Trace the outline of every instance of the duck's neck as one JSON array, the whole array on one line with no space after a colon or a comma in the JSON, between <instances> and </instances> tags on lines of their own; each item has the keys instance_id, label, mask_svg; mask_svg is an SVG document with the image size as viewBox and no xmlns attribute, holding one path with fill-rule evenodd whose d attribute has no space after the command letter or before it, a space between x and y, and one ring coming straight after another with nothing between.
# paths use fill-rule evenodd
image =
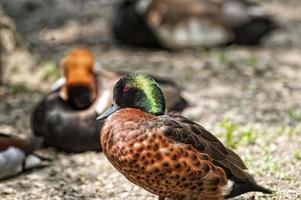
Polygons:
<instances>
[{"instance_id":1,"label":"duck's neck","mask_svg":"<svg viewBox=\"0 0 301 200\"><path fill-rule=\"evenodd\" d=\"M76 81L71 81L67 79L66 83L62 88L60 92L60 97L61 95L62 99L69 103L73 108L78 109L84 109L88 107L93 104L96 99L98 95L97 86L97 82L95 74L90 76L83 79L83 80L79 79Z\"/></svg>"}]
</instances>

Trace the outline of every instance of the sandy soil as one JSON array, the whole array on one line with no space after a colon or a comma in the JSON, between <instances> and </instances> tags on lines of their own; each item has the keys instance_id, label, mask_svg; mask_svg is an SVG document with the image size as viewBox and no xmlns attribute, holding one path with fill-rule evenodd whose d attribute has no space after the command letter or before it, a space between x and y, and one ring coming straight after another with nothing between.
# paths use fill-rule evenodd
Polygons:
<instances>
[{"instance_id":1,"label":"sandy soil","mask_svg":"<svg viewBox=\"0 0 301 200\"><path fill-rule=\"evenodd\" d=\"M46 93L52 79L36 83L35 86L47 86L28 90L17 84L21 79L25 82L42 74L38 71L45 62L56 62L68 48L80 45L92 48L97 58L97 67L147 72L175 79L185 90L185 96L189 99L191 107L184 111L184 115L200 123L223 140L223 130L218 125L227 115L241 128L251 125L255 140L238 146L236 150L246 162L250 171L260 183L277 191L274 195L248 194L241 199L301 199L301 81L301 9L299 0L285 0L261 1L264 7L276 16L286 26L285 30L275 32L261 48L234 47L208 50L198 49L179 52L149 51L144 49L130 48L118 45L109 35L109 22L111 17L113 4L107 0L66 1L50 0L25 0L17 4L17 0L4 0L0 3L7 14L14 19L25 47L19 46L7 53L4 59L4 67L16 69L11 77L9 71L4 78L9 84L0 87L0 132L19 135L25 137L30 134L29 117L34 104ZM50 167L29 173L1 182L0 187L1 199L118 199L156 199L156 197L132 184L117 172L101 153L89 152L74 155L56 152L51 149L43 150L55 158ZM32 77L24 76L24 70L33 73ZM16 50L21 49L30 49L22 54ZM29 58L34 60L26 63Z\"/></svg>"}]
</instances>

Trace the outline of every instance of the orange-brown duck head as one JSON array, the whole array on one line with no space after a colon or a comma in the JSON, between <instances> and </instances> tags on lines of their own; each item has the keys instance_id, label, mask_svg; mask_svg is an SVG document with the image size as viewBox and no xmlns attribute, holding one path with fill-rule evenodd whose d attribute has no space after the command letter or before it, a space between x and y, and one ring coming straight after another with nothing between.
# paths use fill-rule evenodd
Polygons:
<instances>
[{"instance_id":1,"label":"orange-brown duck head","mask_svg":"<svg viewBox=\"0 0 301 200\"><path fill-rule=\"evenodd\" d=\"M90 50L82 48L76 48L65 56L62 61L63 70L65 75L66 81L65 85L61 88L60 93L60 97L64 100L68 102L73 108L78 109L84 109L88 107L93 103L97 96L97 86L95 77L93 73L93 66L94 60L92 52Z\"/></svg>"},{"instance_id":2,"label":"orange-brown duck head","mask_svg":"<svg viewBox=\"0 0 301 200\"><path fill-rule=\"evenodd\" d=\"M156 115L161 115L165 113L166 104L165 103L165 99L162 91L156 81L149 76L145 74L139 73L130 73L119 80L116 84L114 88L113 97L113 103L109 109L100 115L97 119L99 121L104 119L116 111L123 108L137 108L142 110L142 111Z\"/></svg>"}]
</instances>

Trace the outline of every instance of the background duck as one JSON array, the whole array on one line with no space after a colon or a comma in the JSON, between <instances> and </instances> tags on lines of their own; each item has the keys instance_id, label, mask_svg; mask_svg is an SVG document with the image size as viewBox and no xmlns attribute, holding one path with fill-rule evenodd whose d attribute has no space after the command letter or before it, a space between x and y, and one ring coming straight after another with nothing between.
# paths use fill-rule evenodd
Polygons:
<instances>
[{"instance_id":1,"label":"background duck","mask_svg":"<svg viewBox=\"0 0 301 200\"><path fill-rule=\"evenodd\" d=\"M124 74L124 72L116 72L104 70L93 70L93 65L94 61L92 53L87 49L77 48L69 53L62 61L65 77L57 82L54 87L52 92L46 95L33 111L31 123L34 134L38 136L44 137L44 141L45 145L54 147L61 150L69 152L80 152L88 150L99 150L99 137L95 120L98 114L102 113L108 107L112 104L112 91L115 84ZM168 110L181 111L187 106L186 100L181 97L181 89L174 83L168 80L160 78L155 78L158 82L162 84L164 93L167 97L167 106Z\"/></svg>"},{"instance_id":2,"label":"background duck","mask_svg":"<svg viewBox=\"0 0 301 200\"><path fill-rule=\"evenodd\" d=\"M254 45L259 44L263 37L278 27L273 18L266 14L258 4L244 0L188 0L184 1L178 0L123 0L116 10L116 14L113 21L112 30L113 34L117 40L128 44L149 47L160 47L170 49L177 49L201 46L209 47L213 46L228 45L234 43L245 45Z\"/></svg>"},{"instance_id":3,"label":"background duck","mask_svg":"<svg viewBox=\"0 0 301 200\"><path fill-rule=\"evenodd\" d=\"M0 133L0 180L14 176L24 171L39 167L45 166L44 158L34 155L33 152L41 146L43 139L35 137L36 138L32 138L25 140Z\"/></svg>"},{"instance_id":4,"label":"background duck","mask_svg":"<svg viewBox=\"0 0 301 200\"><path fill-rule=\"evenodd\" d=\"M149 76L142 74L132 73L119 80L114 89L114 97L112 106L97 119L102 120L106 118L104 126L101 132L101 143L104 153L110 162L125 176L134 183L159 196L160 200L165 198L180 199L203 200L218 200L233 197L251 191L257 191L265 193L271 193L271 191L262 187L257 184L250 174L246 172L246 166L237 154L223 145L217 138L201 126L178 114L165 114L165 102L163 92L155 81Z\"/></svg>"}]
</instances>

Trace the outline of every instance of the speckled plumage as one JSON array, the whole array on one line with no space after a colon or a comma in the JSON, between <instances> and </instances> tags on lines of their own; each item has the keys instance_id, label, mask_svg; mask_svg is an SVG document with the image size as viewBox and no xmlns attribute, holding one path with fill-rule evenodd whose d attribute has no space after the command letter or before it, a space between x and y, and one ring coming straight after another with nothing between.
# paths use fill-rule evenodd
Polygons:
<instances>
[{"instance_id":1,"label":"speckled plumage","mask_svg":"<svg viewBox=\"0 0 301 200\"><path fill-rule=\"evenodd\" d=\"M214 200L223 199L222 192L223 188L227 183L227 179L235 177L237 180L255 183L252 178L248 174L244 172L245 166L239 157L230 150L225 147L211 134L199 125L193 123L177 114L165 115L157 117L137 109L126 108L118 111L110 116L106 121L102 132L101 143L105 154L115 167L132 182L157 195L175 199L182 199L185 197L195 200L211 199Z\"/></svg>"},{"instance_id":2,"label":"speckled plumage","mask_svg":"<svg viewBox=\"0 0 301 200\"><path fill-rule=\"evenodd\" d=\"M106 155L116 168L130 180L138 185L155 194L166 197L176 199L182 199L189 194L191 199L220 199L219 194L222 186L226 184L226 179L224 171L219 167L214 166L211 159L207 154L199 152L189 144L176 144L169 135L168 127L164 126L165 122L177 123L175 121L171 121L169 117L165 116L159 119L151 115L136 109L124 109L109 117L102 133L102 146ZM118 124L117 126L110 126L110 124ZM202 193L202 198L199 197Z\"/></svg>"},{"instance_id":3,"label":"speckled plumage","mask_svg":"<svg viewBox=\"0 0 301 200\"><path fill-rule=\"evenodd\" d=\"M149 76L137 73L131 73L118 81L114 88L113 104L109 109L97 118L97 120L102 120L106 118L104 126L101 132L101 143L104 153L110 162L125 176L134 183L153 193L158 195L160 199L164 198L198 200L218 200L236 196L251 191L258 191L266 193L271 193L271 191L260 186L256 183L252 176L245 171L246 167L238 155L226 147L213 135L201 126L176 113L172 113L164 114L165 103L163 94L158 84L154 84ZM151 95L152 101L150 101L150 97L145 94L143 84L137 84L136 81L144 76L144 82L148 82L147 87L151 86L153 91ZM154 112L151 105L161 105L159 109Z\"/></svg>"}]
</instances>

